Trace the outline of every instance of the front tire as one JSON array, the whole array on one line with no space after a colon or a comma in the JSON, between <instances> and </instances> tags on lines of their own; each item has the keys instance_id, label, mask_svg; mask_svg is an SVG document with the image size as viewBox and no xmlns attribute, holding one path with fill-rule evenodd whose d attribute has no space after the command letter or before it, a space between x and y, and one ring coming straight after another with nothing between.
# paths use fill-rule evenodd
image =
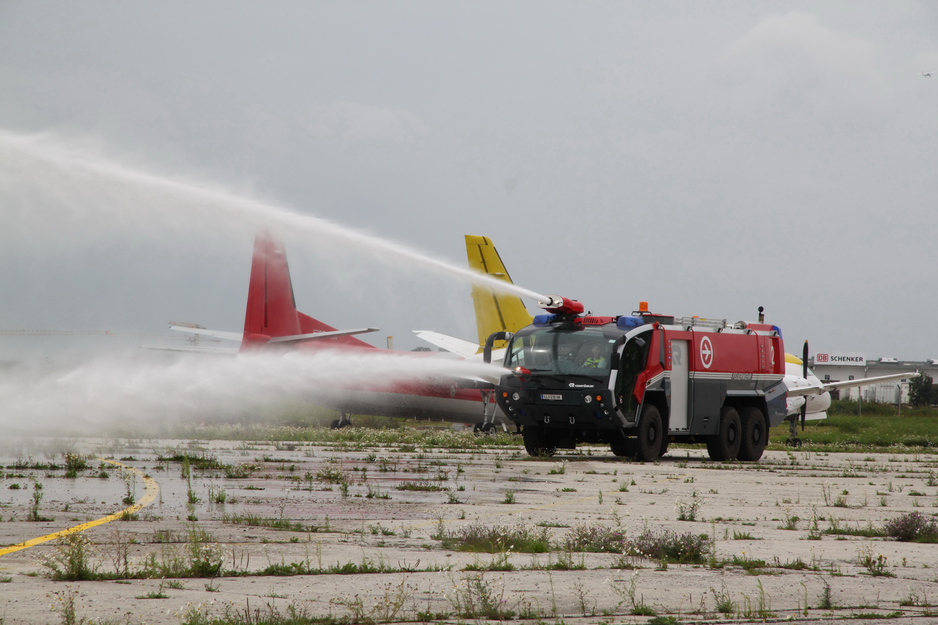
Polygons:
<instances>
[{"instance_id":1,"label":"front tire","mask_svg":"<svg viewBox=\"0 0 938 625\"><path fill-rule=\"evenodd\" d=\"M733 459L737 457L740 448L741 426L739 415L735 408L728 406L723 406L721 410L720 429L718 434L710 438L707 443L708 454L712 460L721 461Z\"/></svg>"},{"instance_id":2,"label":"front tire","mask_svg":"<svg viewBox=\"0 0 938 625\"><path fill-rule=\"evenodd\" d=\"M636 448L635 439L630 438L628 439L619 440L610 443L610 447L613 454L618 457L634 457L636 453Z\"/></svg>"},{"instance_id":3,"label":"front tire","mask_svg":"<svg viewBox=\"0 0 938 625\"><path fill-rule=\"evenodd\" d=\"M525 426L522 431L522 435L526 451L533 457L553 457L556 448L548 443L546 432L540 427Z\"/></svg>"},{"instance_id":4,"label":"front tire","mask_svg":"<svg viewBox=\"0 0 938 625\"><path fill-rule=\"evenodd\" d=\"M741 427L741 441L737 458L742 461L758 461L763 454L768 439L768 430L762 411L755 407L748 406L741 409L740 413Z\"/></svg>"},{"instance_id":5,"label":"front tire","mask_svg":"<svg viewBox=\"0 0 938 625\"><path fill-rule=\"evenodd\" d=\"M651 462L657 459L661 448L662 428L660 413L655 406L647 404L643 407L637 431L636 460L643 462Z\"/></svg>"}]
</instances>

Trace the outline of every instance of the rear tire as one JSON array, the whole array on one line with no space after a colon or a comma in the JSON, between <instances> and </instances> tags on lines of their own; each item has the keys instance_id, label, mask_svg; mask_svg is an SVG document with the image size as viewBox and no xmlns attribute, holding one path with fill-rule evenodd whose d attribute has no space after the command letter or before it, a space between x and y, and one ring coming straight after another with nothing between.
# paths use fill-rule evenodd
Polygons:
<instances>
[{"instance_id":1,"label":"rear tire","mask_svg":"<svg viewBox=\"0 0 938 625\"><path fill-rule=\"evenodd\" d=\"M763 454L767 442L768 430L762 411L755 407L748 406L740 409L741 431L740 446L737 458L742 461L758 461Z\"/></svg>"},{"instance_id":2,"label":"rear tire","mask_svg":"<svg viewBox=\"0 0 938 625\"><path fill-rule=\"evenodd\" d=\"M555 452L555 447L549 444L546 433L542 427L525 426L522 431L522 435L526 451L533 457L552 457Z\"/></svg>"},{"instance_id":3,"label":"rear tire","mask_svg":"<svg viewBox=\"0 0 938 625\"><path fill-rule=\"evenodd\" d=\"M651 462L657 459L661 448L662 428L660 413L655 406L647 404L643 407L637 431L636 460L643 462Z\"/></svg>"},{"instance_id":4,"label":"rear tire","mask_svg":"<svg viewBox=\"0 0 938 625\"><path fill-rule=\"evenodd\" d=\"M723 406L721 410L720 429L717 435L710 437L707 443L708 454L712 460L721 461L733 459L737 457L740 447L741 423L736 409L730 406Z\"/></svg>"}]
</instances>

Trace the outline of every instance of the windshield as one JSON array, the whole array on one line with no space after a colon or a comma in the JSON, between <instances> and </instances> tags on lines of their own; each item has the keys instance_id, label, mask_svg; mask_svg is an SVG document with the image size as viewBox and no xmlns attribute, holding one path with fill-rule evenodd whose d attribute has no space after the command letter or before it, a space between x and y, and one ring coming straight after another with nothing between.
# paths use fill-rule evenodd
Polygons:
<instances>
[{"instance_id":1,"label":"windshield","mask_svg":"<svg viewBox=\"0 0 938 625\"><path fill-rule=\"evenodd\" d=\"M598 332L552 328L546 328L513 339L508 358L507 366L511 369L521 366L533 372L566 375L583 375L593 377L609 376L610 360L615 339L607 337Z\"/></svg>"}]
</instances>

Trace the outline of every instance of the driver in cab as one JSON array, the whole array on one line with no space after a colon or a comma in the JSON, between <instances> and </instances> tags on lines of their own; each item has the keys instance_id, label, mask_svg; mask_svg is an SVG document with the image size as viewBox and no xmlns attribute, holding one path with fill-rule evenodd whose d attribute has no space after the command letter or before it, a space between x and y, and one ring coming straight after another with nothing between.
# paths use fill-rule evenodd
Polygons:
<instances>
[{"instance_id":1,"label":"driver in cab","mask_svg":"<svg viewBox=\"0 0 938 625\"><path fill-rule=\"evenodd\" d=\"M591 349L591 356L584 362L583 366L587 368L606 368L606 359L601 356L601 350L600 345L594 344Z\"/></svg>"}]
</instances>

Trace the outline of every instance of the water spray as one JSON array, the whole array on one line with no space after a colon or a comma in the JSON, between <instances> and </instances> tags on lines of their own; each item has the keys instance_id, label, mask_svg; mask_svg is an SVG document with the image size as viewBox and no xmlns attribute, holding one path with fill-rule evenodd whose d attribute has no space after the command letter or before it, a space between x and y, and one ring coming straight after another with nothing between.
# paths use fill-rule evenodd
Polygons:
<instances>
[{"instance_id":1,"label":"water spray","mask_svg":"<svg viewBox=\"0 0 938 625\"><path fill-rule=\"evenodd\" d=\"M240 196L221 188L136 170L117 162L59 143L41 135L27 136L0 130L0 158L29 158L61 172L90 175L117 183L162 191L170 197L197 203L200 207L210 209L228 216L235 216L249 223L272 223L389 254L497 291L535 300L546 300L547 296L466 268L459 267L421 253L406 246L379 238L341 225L327 219L301 214L269 202Z\"/></svg>"}]
</instances>

